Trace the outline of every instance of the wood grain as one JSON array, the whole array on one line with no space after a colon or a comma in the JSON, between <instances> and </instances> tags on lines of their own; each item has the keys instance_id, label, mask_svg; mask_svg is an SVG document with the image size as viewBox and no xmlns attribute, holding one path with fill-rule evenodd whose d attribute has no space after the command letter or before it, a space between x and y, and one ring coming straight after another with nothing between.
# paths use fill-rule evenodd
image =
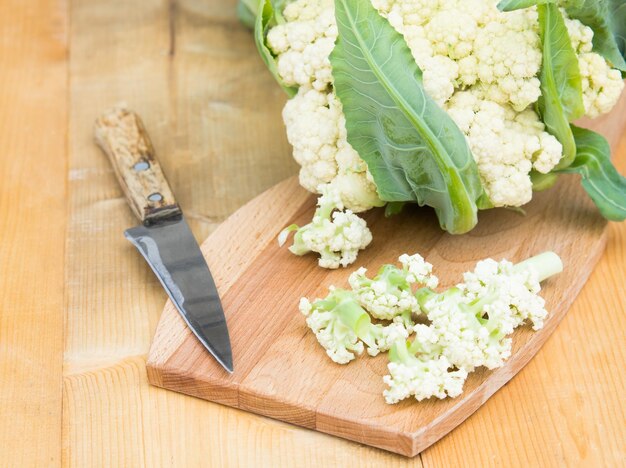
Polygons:
<instances>
[{"instance_id":1,"label":"wood grain","mask_svg":"<svg viewBox=\"0 0 626 468\"><path fill-rule=\"evenodd\" d=\"M63 292L65 235L67 76L66 6L63 1L0 1L0 467L59 466L61 459L61 425L63 338Z\"/></svg>"},{"instance_id":2,"label":"wood grain","mask_svg":"<svg viewBox=\"0 0 626 468\"><path fill-rule=\"evenodd\" d=\"M117 106L105 112L96 119L94 130L95 141L109 158L118 180L135 215L145 224L152 224L164 219L178 216L182 214L164 174L156 157L153 145L141 119L137 113L122 106Z\"/></svg>"}]
</instances>

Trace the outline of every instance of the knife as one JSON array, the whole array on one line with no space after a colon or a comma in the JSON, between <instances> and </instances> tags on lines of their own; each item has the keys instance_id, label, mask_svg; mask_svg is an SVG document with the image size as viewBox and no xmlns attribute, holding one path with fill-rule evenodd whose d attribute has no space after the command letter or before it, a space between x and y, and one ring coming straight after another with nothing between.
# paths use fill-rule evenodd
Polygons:
<instances>
[{"instance_id":1,"label":"knife","mask_svg":"<svg viewBox=\"0 0 626 468\"><path fill-rule=\"evenodd\" d=\"M184 320L201 343L228 372L233 373L233 363L230 339L222 305L208 266L156 159L154 149L140 117L134 112L120 106L106 112L96 120L94 130L96 142L108 157L133 212L142 221L142 225L126 230L124 235L139 251L151 267Z\"/></svg>"}]
</instances>

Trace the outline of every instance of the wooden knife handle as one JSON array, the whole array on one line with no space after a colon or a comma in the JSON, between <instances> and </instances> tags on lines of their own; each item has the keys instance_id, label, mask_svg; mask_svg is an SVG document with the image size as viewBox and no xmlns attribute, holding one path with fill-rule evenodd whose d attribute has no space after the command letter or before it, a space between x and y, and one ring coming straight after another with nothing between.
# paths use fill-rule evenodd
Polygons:
<instances>
[{"instance_id":1,"label":"wooden knife handle","mask_svg":"<svg viewBox=\"0 0 626 468\"><path fill-rule=\"evenodd\" d=\"M134 213L144 224L149 225L164 219L172 218L182 215L182 211L178 205L155 156L154 148L139 116L134 112L123 107L116 107L106 112L96 120L94 130L96 142L106 154L113 166L119 182Z\"/></svg>"}]
</instances>

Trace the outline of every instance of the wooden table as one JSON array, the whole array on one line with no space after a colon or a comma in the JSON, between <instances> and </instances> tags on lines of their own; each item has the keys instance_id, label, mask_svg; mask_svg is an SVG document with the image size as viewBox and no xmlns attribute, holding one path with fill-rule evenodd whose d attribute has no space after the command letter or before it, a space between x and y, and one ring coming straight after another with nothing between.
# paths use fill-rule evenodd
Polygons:
<instances>
[{"instance_id":1,"label":"wooden table","mask_svg":"<svg viewBox=\"0 0 626 468\"><path fill-rule=\"evenodd\" d=\"M284 97L256 56L251 36L236 22L233 0L0 0L0 467L69 466L359 466L402 465L429 466L612 465L626 463L625 339L626 224L612 224L607 252L560 328L528 366L459 428L413 460L149 386L143 364L165 297L156 279L121 233L134 222L107 161L92 143L91 123L102 109L124 99L144 116L165 170L199 240L212 231L228 214L266 188L296 172L279 118ZM626 171L626 136L619 149L618 166Z\"/></svg>"}]
</instances>

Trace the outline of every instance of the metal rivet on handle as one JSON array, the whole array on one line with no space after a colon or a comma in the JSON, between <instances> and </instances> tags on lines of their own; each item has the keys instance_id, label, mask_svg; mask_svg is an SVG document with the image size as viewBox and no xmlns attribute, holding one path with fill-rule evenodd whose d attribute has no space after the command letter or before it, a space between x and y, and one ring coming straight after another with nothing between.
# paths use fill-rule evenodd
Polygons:
<instances>
[{"instance_id":1,"label":"metal rivet on handle","mask_svg":"<svg viewBox=\"0 0 626 468\"><path fill-rule=\"evenodd\" d=\"M150 195L149 194L148 199L149 201L156 202L161 201L163 198L161 194L159 193L154 193Z\"/></svg>"},{"instance_id":2,"label":"metal rivet on handle","mask_svg":"<svg viewBox=\"0 0 626 468\"><path fill-rule=\"evenodd\" d=\"M133 167L134 170L138 172L147 170L150 166L150 164L149 163L145 161L141 161L141 162L136 163Z\"/></svg>"}]
</instances>

